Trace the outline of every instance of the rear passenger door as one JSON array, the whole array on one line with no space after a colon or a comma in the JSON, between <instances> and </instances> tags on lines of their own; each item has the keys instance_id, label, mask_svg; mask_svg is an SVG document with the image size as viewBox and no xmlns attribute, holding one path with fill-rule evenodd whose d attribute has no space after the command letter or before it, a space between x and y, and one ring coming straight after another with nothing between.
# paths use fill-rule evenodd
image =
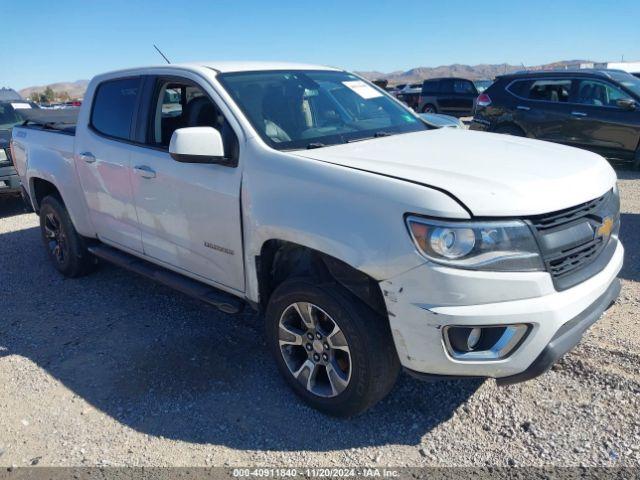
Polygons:
<instances>
[{"instance_id":1,"label":"rear passenger door","mask_svg":"<svg viewBox=\"0 0 640 480\"><path fill-rule=\"evenodd\" d=\"M87 128L76 133L75 156L77 170L86 200L92 222L100 240L133 252L142 252L142 241L134 204L130 179L132 146L131 139L141 88L142 76L105 80L98 85L92 97L93 101Z\"/></svg>"},{"instance_id":2,"label":"rear passenger door","mask_svg":"<svg viewBox=\"0 0 640 480\"><path fill-rule=\"evenodd\" d=\"M528 136L542 140L568 144L574 144L577 140L569 125L569 121L571 114L571 106L569 102L573 86L572 78L545 78L516 80L506 88L516 97L515 104L514 117L518 124L523 127Z\"/></svg>"},{"instance_id":3,"label":"rear passenger door","mask_svg":"<svg viewBox=\"0 0 640 480\"><path fill-rule=\"evenodd\" d=\"M475 85L470 81L462 79L445 79L440 82L440 90L439 101L441 113L446 113L458 116L468 116L472 115L475 102L478 94Z\"/></svg>"},{"instance_id":4,"label":"rear passenger door","mask_svg":"<svg viewBox=\"0 0 640 480\"><path fill-rule=\"evenodd\" d=\"M455 115L457 109L456 108L457 101L454 89L454 83L453 79L444 79L439 81L439 92L437 98L438 102L438 113Z\"/></svg>"},{"instance_id":5,"label":"rear passenger door","mask_svg":"<svg viewBox=\"0 0 640 480\"><path fill-rule=\"evenodd\" d=\"M478 93L475 86L472 81L461 79L455 79L453 85L453 87L456 98L455 105L457 115L462 116L468 116L472 114Z\"/></svg>"}]
</instances>

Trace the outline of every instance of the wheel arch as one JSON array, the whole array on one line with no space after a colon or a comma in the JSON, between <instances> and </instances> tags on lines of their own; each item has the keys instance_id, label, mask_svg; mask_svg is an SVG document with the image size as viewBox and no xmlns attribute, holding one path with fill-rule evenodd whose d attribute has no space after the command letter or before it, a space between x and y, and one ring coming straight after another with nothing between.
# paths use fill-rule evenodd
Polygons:
<instances>
[{"instance_id":1,"label":"wheel arch","mask_svg":"<svg viewBox=\"0 0 640 480\"><path fill-rule=\"evenodd\" d=\"M260 255L255 258L255 266L258 279L259 307L264 310L273 291L288 278L292 276L312 275L320 281L333 281L341 285L375 311L387 317L386 307L379 283L369 275L357 269L345 262L333 256L315 249L289 241L277 239L271 239L264 242L260 251Z\"/></svg>"},{"instance_id":2,"label":"wheel arch","mask_svg":"<svg viewBox=\"0 0 640 480\"><path fill-rule=\"evenodd\" d=\"M39 213L41 204L43 199L47 196L51 195L56 196L64 205L65 203L60 190L51 181L36 177L32 177L29 181L29 190L34 210L38 215Z\"/></svg>"},{"instance_id":3,"label":"wheel arch","mask_svg":"<svg viewBox=\"0 0 640 480\"><path fill-rule=\"evenodd\" d=\"M70 179L69 184L63 181L62 184L57 181L57 176L45 174L40 170L34 174L28 176L28 193L35 212L39 214L40 206L43 199L48 195L54 195L59 199L67 210L74 227L82 236L92 238L96 236L95 230L89 216L87 207L83 193L79 187L75 178ZM71 182L75 180L75 184Z\"/></svg>"}]
</instances>

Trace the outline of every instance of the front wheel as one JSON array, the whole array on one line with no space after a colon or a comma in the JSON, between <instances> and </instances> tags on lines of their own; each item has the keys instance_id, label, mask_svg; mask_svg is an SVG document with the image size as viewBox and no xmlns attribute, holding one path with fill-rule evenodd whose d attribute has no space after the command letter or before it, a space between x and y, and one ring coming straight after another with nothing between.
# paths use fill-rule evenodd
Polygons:
<instances>
[{"instance_id":1,"label":"front wheel","mask_svg":"<svg viewBox=\"0 0 640 480\"><path fill-rule=\"evenodd\" d=\"M365 411L387 395L394 385L398 375L400 367L388 323L380 314L376 313L338 284L319 284L311 279L298 278L287 280L276 289L271 298L266 313L266 325L267 341L281 373L291 388L311 406L326 413L337 416L351 416Z\"/></svg>"}]
</instances>

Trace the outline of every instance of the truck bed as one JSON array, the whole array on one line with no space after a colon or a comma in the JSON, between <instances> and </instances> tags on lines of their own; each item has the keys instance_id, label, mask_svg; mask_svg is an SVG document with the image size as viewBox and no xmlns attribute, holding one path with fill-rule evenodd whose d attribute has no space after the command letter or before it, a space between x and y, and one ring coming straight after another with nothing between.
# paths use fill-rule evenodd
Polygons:
<instances>
[{"instance_id":1,"label":"truck bed","mask_svg":"<svg viewBox=\"0 0 640 480\"><path fill-rule=\"evenodd\" d=\"M68 135L75 135L76 126L79 109L75 108L73 109L56 110L36 109L27 110L21 113L25 120L22 126L31 129L45 130Z\"/></svg>"},{"instance_id":2,"label":"truck bed","mask_svg":"<svg viewBox=\"0 0 640 480\"><path fill-rule=\"evenodd\" d=\"M75 142L75 125L63 124L45 124L25 122L22 126L14 127L12 132L14 163L20 177L26 174L28 159L37 158L46 162L52 169L54 165L68 165L69 160L73 158Z\"/></svg>"}]
</instances>

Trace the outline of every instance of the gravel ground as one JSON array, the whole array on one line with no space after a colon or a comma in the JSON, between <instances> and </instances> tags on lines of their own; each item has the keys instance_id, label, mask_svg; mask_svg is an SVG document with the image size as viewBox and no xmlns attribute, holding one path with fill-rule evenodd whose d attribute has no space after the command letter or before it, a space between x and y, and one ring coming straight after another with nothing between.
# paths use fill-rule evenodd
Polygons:
<instances>
[{"instance_id":1,"label":"gravel ground","mask_svg":"<svg viewBox=\"0 0 640 480\"><path fill-rule=\"evenodd\" d=\"M251 313L232 317L108 264L91 276L75 280L64 280L48 263L41 244L35 214L23 214L18 201L0 198L0 241L3 246L0 277L0 465L131 466L396 466L613 465L640 466L640 315L640 174L619 170L623 206L623 237L627 250L621 298L587 334L582 344L542 377L524 384L498 388L493 380L422 383L403 375L391 395L369 412L352 420L337 420L323 416L301 404L280 379L263 343L261 319Z\"/></svg>"}]
</instances>

